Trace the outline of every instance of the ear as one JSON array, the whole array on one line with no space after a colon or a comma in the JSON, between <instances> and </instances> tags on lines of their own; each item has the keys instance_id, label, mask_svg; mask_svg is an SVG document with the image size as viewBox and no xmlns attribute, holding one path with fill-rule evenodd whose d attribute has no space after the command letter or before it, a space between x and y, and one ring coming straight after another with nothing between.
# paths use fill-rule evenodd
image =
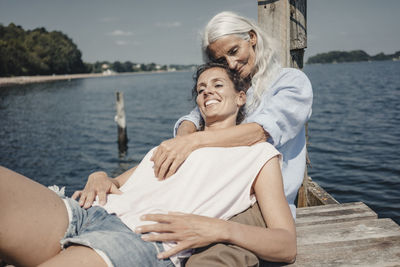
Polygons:
<instances>
[{"instance_id":1,"label":"ear","mask_svg":"<svg viewBox=\"0 0 400 267\"><path fill-rule=\"evenodd\" d=\"M246 93L244 91L240 91L237 96L237 103L238 107L241 107L246 104Z\"/></svg>"},{"instance_id":2,"label":"ear","mask_svg":"<svg viewBox=\"0 0 400 267\"><path fill-rule=\"evenodd\" d=\"M256 33L252 30L250 31L249 32L250 40L249 40L251 45L254 47L257 43L257 37Z\"/></svg>"}]
</instances>

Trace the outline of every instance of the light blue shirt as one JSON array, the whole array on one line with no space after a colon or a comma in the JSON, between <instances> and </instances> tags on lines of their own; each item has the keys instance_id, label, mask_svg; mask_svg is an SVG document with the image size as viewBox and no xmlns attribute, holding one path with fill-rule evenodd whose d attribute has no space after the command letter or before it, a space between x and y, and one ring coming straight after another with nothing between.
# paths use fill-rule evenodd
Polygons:
<instances>
[{"instance_id":1,"label":"light blue shirt","mask_svg":"<svg viewBox=\"0 0 400 267\"><path fill-rule=\"evenodd\" d=\"M304 175L306 163L306 151L305 124L311 116L313 95L311 83L307 77L302 71L291 68L282 68L274 82L271 84L271 88L263 93L259 106L250 113L246 115L246 119L241 123L248 123L255 122L262 126L270 136L267 141L273 145L280 151L283 156L283 162L282 171L285 194L291 210L293 217L296 218L296 208L294 203L298 190L302 183ZM182 121L187 120L193 122L199 129L200 113L197 107L191 113L180 118L176 123L174 129L174 135L176 135L177 130ZM254 88L250 87L246 94L248 102L253 96Z\"/></svg>"}]
</instances>

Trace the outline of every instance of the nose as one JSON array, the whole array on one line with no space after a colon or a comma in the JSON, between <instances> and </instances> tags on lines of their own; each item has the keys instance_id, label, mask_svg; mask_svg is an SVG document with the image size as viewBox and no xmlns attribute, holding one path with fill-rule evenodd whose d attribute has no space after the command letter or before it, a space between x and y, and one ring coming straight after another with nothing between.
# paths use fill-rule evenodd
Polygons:
<instances>
[{"instance_id":1,"label":"nose","mask_svg":"<svg viewBox=\"0 0 400 267\"><path fill-rule=\"evenodd\" d=\"M235 70L237 65L237 63L235 59L230 57L229 56L226 60L230 69L233 70Z\"/></svg>"},{"instance_id":2,"label":"nose","mask_svg":"<svg viewBox=\"0 0 400 267\"><path fill-rule=\"evenodd\" d=\"M204 90L203 94L204 98L207 98L208 95L210 95L214 94L214 90L213 86L208 86L204 88Z\"/></svg>"}]
</instances>

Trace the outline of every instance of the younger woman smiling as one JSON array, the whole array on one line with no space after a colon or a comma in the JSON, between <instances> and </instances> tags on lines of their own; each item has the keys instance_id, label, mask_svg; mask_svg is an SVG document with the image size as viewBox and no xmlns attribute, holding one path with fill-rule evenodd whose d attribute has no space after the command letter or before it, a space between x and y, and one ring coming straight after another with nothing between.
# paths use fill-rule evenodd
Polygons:
<instances>
[{"instance_id":1,"label":"younger woman smiling","mask_svg":"<svg viewBox=\"0 0 400 267\"><path fill-rule=\"evenodd\" d=\"M154 149L147 154L138 166L113 179L108 177L104 172L94 173L89 179L104 179L110 186L107 204L102 207L97 204L86 210L80 206L78 202L69 198L60 198L49 189L13 171L0 167L0 209L2 213L0 220L0 257L19 266L115 266L121 267L136 266L179 266L181 262L178 256L188 257L190 253L175 255L187 247L187 236L164 231L164 226L176 220L195 221L214 219L214 227L201 229L208 232L208 241L196 244L189 244L198 247L215 242L230 242L254 251L260 257L275 261L293 261L296 254L296 236L294 223L284 195L280 164L280 153L269 143L261 143L253 146L222 148L217 147L198 149L191 154L176 174L165 180L155 178L151 158ZM241 83L229 69L219 64L208 64L198 69L195 88L196 100L204 119L204 131L212 131L236 125L239 112L246 100ZM249 231L238 224L225 221L255 203L256 196L270 229L256 227ZM156 230L162 234L157 235L157 239L165 243L153 242L155 235L141 235L140 232L149 232L143 220L156 220L163 223ZM142 215L155 212L164 213L172 210L191 214L189 218L182 213ZM251 242L243 242L241 236L245 234L251 238ZM195 178L190 181L187 177Z\"/></svg>"}]
</instances>

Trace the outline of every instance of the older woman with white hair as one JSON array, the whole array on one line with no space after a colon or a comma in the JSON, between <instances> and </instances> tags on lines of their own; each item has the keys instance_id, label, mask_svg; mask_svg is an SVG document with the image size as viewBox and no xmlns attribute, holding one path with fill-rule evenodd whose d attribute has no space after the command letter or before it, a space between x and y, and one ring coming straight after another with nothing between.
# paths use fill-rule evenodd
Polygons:
<instances>
[{"instance_id":1,"label":"older woman with white hair","mask_svg":"<svg viewBox=\"0 0 400 267\"><path fill-rule=\"evenodd\" d=\"M276 45L255 23L248 19L231 12L221 12L211 19L205 28L202 45L202 50L205 61L226 62L230 68L239 72L241 77L249 80L251 85L247 90L246 117L242 124L223 130L208 132L199 131L200 114L197 108L187 115L179 119L175 126L175 138L162 142L154 154L153 159L155 163L155 174L161 178L167 178L173 174L192 151L200 147L227 147L245 145L250 145L260 142L268 141L278 149L283 155L283 174L285 194L294 218L296 214L295 199L304 175L306 160L306 149L305 124L310 117L313 97L312 88L309 80L305 74L297 69L281 67L276 52ZM195 264L196 255L190 258L186 266L227 266L251 266L258 261L254 254L248 253L238 253L239 249L220 244L197 256L199 262ZM261 226L265 226L257 205L235 219L239 222ZM222 260L220 251L221 247L226 250L224 255L231 255ZM197 234L199 241L203 235ZM216 256L220 265L217 265Z\"/></svg>"}]
</instances>

